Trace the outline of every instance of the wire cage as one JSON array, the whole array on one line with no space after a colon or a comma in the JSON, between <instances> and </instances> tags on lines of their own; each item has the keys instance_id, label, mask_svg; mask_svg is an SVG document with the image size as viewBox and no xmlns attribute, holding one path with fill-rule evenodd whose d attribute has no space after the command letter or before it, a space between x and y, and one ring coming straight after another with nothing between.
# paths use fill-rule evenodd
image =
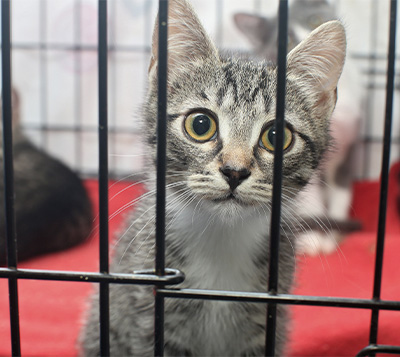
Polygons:
<instances>
[{"instance_id":1,"label":"wire cage","mask_svg":"<svg viewBox=\"0 0 400 357\"><path fill-rule=\"evenodd\" d=\"M18 298L18 279L88 282L100 284L100 335L101 355L109 355L110 349L109 332L109 284L146 284L155 286L155 322L154 355L163 355L164 341L164 299L169 298L254 302L268 304L265 356L274 356L275 343L276 307L280 304L364 309L371 312L369 345L359 352L359 356L381 353L400 354L400 346L378 345L379 314L382 310L400 311L400 300L390 301L381 299L381 290L389 168L391 159L398 156L400 139L392 135L393 100L395 88L397 0L390 0L390 25L386 77L385 121L383 138L372 136L373 100L368 100L369 119L363 140L365 147L364 164L359 171L359 176L368 177L373 170L370 166L376 144L382 146L381 179L375 272L371 299L289 295L277 294L281 197L283 130L284 118L288 4L287 0L279 0L279 35L277 101L277 148L274 160L274 176L271 230L269 281L268 293L256 293L225 291L192 290L167 287L183 281L183 273L165 265L165 184L166 113L167 34L165 30L168 22L168 0L160 0L158 4L160 40L159 46L160 60L158 71L158 108L156 241L155 270L129 274L114 274L109 272L108 184L110 176L124 177L125 171L118 166L117 160L110 163L110 148L115 151L124 134L139 135L139 132L115 122L118 98L114 85L112 74L118 71L118 62L114 58L135 55L147 57L150 49L146 44L137 45L115 44L111 35L118 30L109 28L109 19L115 2L98 1L97 30L95 42L83 43L79 24L84 12L81 1L74 1L77 27L70 44L60 46L56 43L38 43L34 44L11 42L11 12L11 1L3 0L1 4L2 60L2 98L4 169L8 267L0 269L0 278L8 279L12 354L21 355ZM11 52L33 50L37 51L42 99L37 101L36 107L41 118L40 122L25 124L25 128L35 140L45 146L51 141L50 133L71 132L76 138L72 158L75 168L85 176L97 175L99 182L99 229L100 241L99 254L100 268L98 273L23 269L18 269L16 251L14 205L12 131L11 119L12 73ZM68 125L51 123L48 101L52 90L47 85L48 69L42 64L47 55L56 55L61 51L75 53L68 65L78 72L86 65L90 66L97 52L97 76L98 86L96 91L98 123L84 123L83 98L87 90L79 79L71 85L74 89L74 123ZM380 67L386 58L378 56L373 50L377 39L371 38L371 54L354 53L354 57L370 64L367 85L370 97L377 94L373 90L383 85ZM82 152L82 142L86 140L97 140L98 175L93 166L87 164L85 156ZM46 29L48 2L42 0L38 13L41 18L39 32L42 37L50 36ZM146 14L143 24L144 37L149 38L151 33L151 22ZM222 17L223 0L216 0L217 19ZM217 21L217 42L222 42L223 30ZM254 8L261 7L262 0L254 1ZM143 1L144 6L150 6L151 1ZM390 155L395 144L397 153ZM376 33L376 27L371 26L371 33ZM372 1L372 6L377 6L378 1ZM94 156L92 151L86 157Z\"/></svg>"}]
</instances>

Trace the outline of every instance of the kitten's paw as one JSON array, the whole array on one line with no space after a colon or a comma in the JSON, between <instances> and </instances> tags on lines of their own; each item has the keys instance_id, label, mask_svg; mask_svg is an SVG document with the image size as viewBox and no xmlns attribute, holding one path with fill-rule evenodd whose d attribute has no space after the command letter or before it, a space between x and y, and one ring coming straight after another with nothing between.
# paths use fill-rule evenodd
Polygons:
<instances>
[{"instance_id":1,"label":"kitten's paw","mask_svg":"<svg viewBox=\"0 0 400 357\"><path fill-rule=\"evenodd\" d=\"M314 231L310 231L308 232L299 234L296 238L296 249L298 254L304 254L308 255L313 256L320 254L329 254L334 252L337 248L341 237L340 233L333 232L325 233Z\"/></svg>"}]
</instances>

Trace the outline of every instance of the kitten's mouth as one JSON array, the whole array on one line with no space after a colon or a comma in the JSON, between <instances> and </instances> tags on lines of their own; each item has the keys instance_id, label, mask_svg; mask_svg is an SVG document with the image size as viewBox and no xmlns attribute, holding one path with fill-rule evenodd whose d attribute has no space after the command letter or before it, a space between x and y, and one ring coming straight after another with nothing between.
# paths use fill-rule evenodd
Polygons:
<instances>
[{"instance_id":1,"label":"kitten's mouth","mask_svg":"<svg viewBox=\"0 0 400 357\"><path fill-rule=\"evenodd\" d=\"M226 198L229 199L236 199L236 198L233 193L229 193L231 194Z\"/></svg>"},{"instance_id":2,"label":"kitten's mouth","mask_svg":"<svg viewBox=\"0 0 400 357\"><path fill-rule=\"evenodd\" d=\"M240 200L232 193L231 193L227 196L215 198L212 199L212 201L217 202L222 202L229 201L233 200L238 201Z\"/></svg>"},{"instance_id":3,"label":"kitten's mouth","mask_svg":"<svg viewBox=\"0 0 400 357\"><path fill-rule=\"evenodd\" d=\"M248 205L248 204L238 197L235 193L231 192L229 195L222 197L212 199L212 201L217 203L226 202L233 202L237 203L241 205Z\"/></svg>"}]
</instances>

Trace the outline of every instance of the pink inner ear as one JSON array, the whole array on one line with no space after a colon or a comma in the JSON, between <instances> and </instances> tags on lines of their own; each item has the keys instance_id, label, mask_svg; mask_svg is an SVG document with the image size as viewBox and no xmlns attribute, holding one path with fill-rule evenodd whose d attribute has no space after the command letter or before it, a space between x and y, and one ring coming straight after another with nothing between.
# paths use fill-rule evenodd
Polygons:
<instances>
[{"instance_id":1,"label":"pink inner ear","mask_svg":"<svg viewBox=\"0 0 400 357\"><path fill-rule=\"evenodd\" d=\"M335 89L341 74L344 62L346 49L346 40L343 26L337 21L331 21L319 27L315 30L303 41L288 54L288 72L305 80L313 87L317 86L318 90L327 91L331 91Z\"/></svg>"}]
</instances>

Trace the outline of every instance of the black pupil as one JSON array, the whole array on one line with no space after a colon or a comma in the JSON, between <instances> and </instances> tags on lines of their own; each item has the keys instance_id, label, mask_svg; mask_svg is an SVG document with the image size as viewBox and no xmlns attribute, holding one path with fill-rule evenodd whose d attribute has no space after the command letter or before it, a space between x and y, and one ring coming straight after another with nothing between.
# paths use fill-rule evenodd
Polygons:
<instances>
[{"instance_id":1,"label":"black pupil","mask_svg":"<svg viewBox=\"0 0 400 357\"><path fill-rule=\"evenodd\" d=\"M199 115L194 118L192 125L193 130L196 134L200 136L205 134L210 130L211 126L211 122L209 118L205 115Z\"/></svg>"},{"instance_id":2,"label":"black pupil","mask_svg":"<svg viewBox=\"0 0 400 357\"><path fill-rule=\"evenodd\" d=\"M275 146L276 131L275 128L271 128L268 132L268 140L272 145L274 148Z\"/></svg>"}]
</instances>

